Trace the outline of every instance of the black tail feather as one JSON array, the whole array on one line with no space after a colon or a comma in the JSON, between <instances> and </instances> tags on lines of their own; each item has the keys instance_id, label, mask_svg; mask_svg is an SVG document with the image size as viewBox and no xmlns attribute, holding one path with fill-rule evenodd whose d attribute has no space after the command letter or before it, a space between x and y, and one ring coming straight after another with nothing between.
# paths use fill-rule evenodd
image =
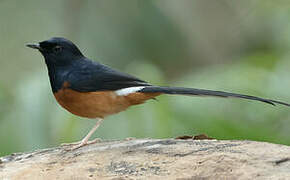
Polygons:
<instances>
[{"instance_id":1,"label":"black tail feather","mask_svg":"<svg viewBox=\"0 0 290 180\"><path fill-rule=\"evenodd\" d=\"M153 86L149 86L140 90L139 92L150 93L159 93L170 94L185 95L204 96L210 96L228 98L237 98L253 100L259 101L273 105L279 104L287 106L290 106L290 104L284 102L268 99L266 99L258 97L246 95L219 91L208 90L191 88L173 87L167 87Z\"/></svg>"}]
</instances>

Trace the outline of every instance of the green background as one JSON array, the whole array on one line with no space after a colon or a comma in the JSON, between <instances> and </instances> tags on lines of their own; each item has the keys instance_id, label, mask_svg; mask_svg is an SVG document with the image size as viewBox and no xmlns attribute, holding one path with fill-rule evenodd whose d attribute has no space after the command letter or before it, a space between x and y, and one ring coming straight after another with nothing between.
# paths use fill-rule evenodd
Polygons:
<instances>
[{"instance_id":1,"label":"green background","mask_svg":"<svg viewBox=\"0 0 290 180\"><path fill-rule=\"evenodd\" d=\"M40 53L24 47L27 42L38 42L56 36L66 37L76 43L87 57L134 75L157 85L183 86L237 92L290 102L290 71L290 3L286 0L263 0L253 1L249 0L237 1L228 0L210 1L199 0L193 1L157 0L135 1L55 0L46 1L28 0L23 1L9 0L0 0L0 148L0 155L55 146L63 142L79 141L95 123L95 121L77 117L67 112L57 104L51 92L44 60ZM127 137L148 138L164 138L205 133L217 139L249 139L290 145L290 109L282 106L275 107L258 102L234 99L208 98L176 96L160 96L157 101L149 101L145 104L133 107L124 112L108 117L93 136L105 139L122 139Z\"/></svg>"}]
</instances>

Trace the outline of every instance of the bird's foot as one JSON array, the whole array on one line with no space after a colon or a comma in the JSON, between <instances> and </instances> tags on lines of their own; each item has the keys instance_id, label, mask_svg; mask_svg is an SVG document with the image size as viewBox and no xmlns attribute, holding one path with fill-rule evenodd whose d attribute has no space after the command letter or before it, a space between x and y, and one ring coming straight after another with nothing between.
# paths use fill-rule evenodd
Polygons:
<instances>
[{"instance_id":1,"label":"bird's foot","mask_svg":"<svg viewBox=\"0 0 290 180\"><path fill-rule=\"evenodd\" d=\"M62 146L67 147L69 147L65 149L68 151L71 151L79 148L84 146L96 143L101 142L101 139L97 138L96 139L89 141L83 141L83 140L78 142L70 143L64 143L60 145Z\"/></svg>"},{"instance_id":2,"label":"bird's foot","mask_svg":"<svg viewBox=\"0 0 290 180\"><path fill-rule=\"evenodd\" d=\"M128 141L129 141L137 139L134 137L128 137L123 140Z\"/></svg>"}]
</instances>

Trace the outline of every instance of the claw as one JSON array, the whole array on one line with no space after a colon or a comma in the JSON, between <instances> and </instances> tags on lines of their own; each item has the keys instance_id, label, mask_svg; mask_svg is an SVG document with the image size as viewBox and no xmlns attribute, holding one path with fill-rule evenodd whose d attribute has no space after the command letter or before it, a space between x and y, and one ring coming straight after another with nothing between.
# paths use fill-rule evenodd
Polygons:
<instances>
[{"instance_id":1,"label":"claw","mask_svg":"<svg viewBox=\"0 0 290 180\"><path fill-rule=\"evenodd\" d=\"M97 138L91 141L81 141L73 143L65 143L61 145L64 146L73 146L70 148L65 149L66 151L70 151L75 150L79 148L87 145L94 144L102 141L100 140L102 139Z\"/></svg>"}]
</instances>

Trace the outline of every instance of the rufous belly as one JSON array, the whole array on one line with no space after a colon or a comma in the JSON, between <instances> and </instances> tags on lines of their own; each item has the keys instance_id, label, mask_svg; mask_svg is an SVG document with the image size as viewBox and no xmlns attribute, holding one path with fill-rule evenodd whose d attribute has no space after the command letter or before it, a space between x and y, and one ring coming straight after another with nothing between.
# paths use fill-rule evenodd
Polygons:
<instances>
[{"instance_id":1,"label":"rufous belly","mask_svg":"<svg viewBox=\"0 0 290 180\"><path fill-rule=\"evenodd\" d=\"M113 91L107 91L85 92L80 92L72 90L67 88L64 88L53 94L54 95L59 104L64 108L70 112L74 114L82 117L93 118L103 118L106 116L120 112L126 110L129 106L144 103L146 100L151 99L161 94L159 93L142 93L138 92L132 93L126 96L119 96Z\"/></svg>"}]
</instances>

